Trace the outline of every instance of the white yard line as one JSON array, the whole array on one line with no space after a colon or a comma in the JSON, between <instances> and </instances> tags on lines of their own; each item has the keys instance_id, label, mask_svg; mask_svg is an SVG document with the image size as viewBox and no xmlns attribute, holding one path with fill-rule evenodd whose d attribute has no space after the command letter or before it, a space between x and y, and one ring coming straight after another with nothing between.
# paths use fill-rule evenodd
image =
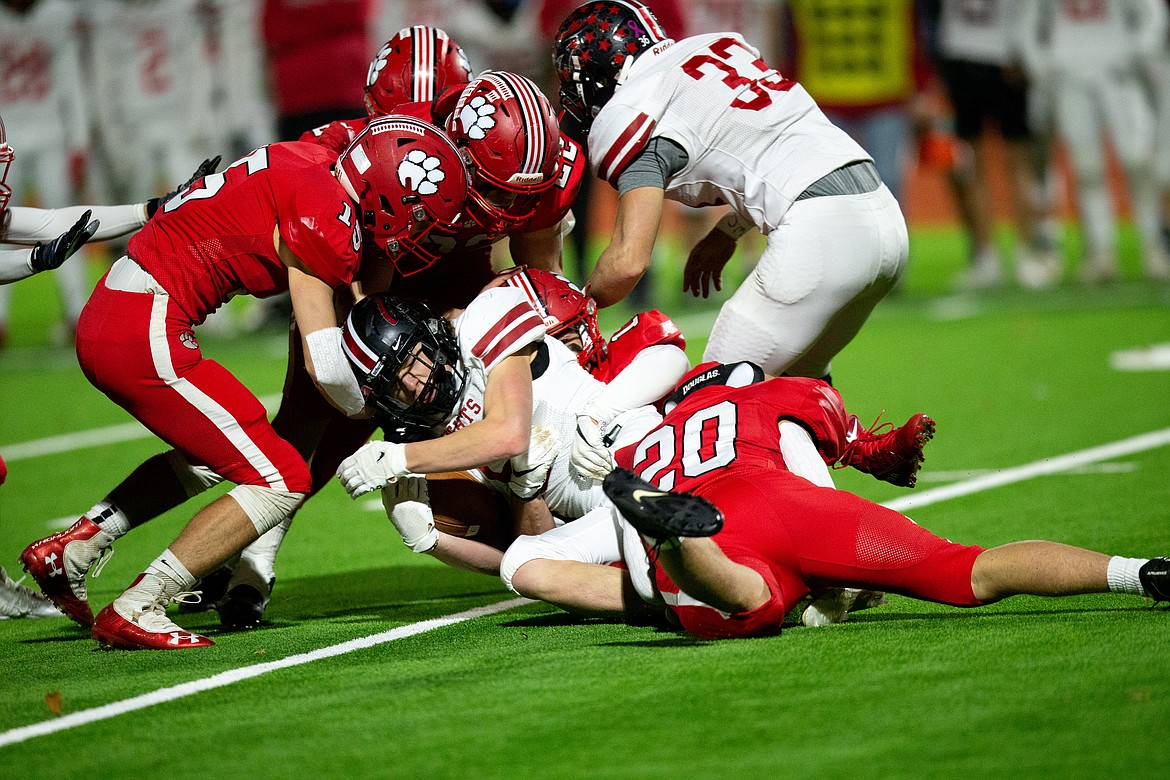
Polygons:
<instances>
[{"instance_id":1,"label":"white yard line","mask_svg":"<svg viewBox=\"0 0 1170 780\"><path fill-rule=\"evenodd\" d=\"M396 628L382 633L270 662L223 672L210 677L185 683L49 720L0 733L0 747L2 747L199 693L286 668L341 655L530 603L527 599L514 599L491 605ZM1081 468L1088 464L1133 454L1170 444L1170 427L1116 442L983 475L888 502L884 506L900 511L916 508L1049 474L1064 472ZM80 441L87 442L97 437L83 437ZM14 447L4 451L7 458ZM30 448L39 442L28 442Z\"/></svg>"},{"instance_id":2,"label":"white yard line","mask_svg":"<svg viewBox=\"0 0 1170 780\"><path fill-rule=\"evenodd\" d=\"M526 599L513 599L506 601L412 624L279 660L226 671L209 677L184 683L97 707L68 714L55 719L12 729L0 734L0 748L9 745L131 712L260 676L271 672L349 653L517 607L531 602Z\"/></svg>"},{"instance_id":3,"label":"white yard line","mask_svg":"<svg viewBox=\"0 0 1170 780\"><path fill-rule=\"evenodd\" d=\"M8 462L50 455L151 437L155 435L138 422L130 422L7 445L0 445L0 454ZM280 393L261 397L261 401L270 413L274 411L281 398Z\"/></svg>"},{"instance_id":4,"label":"white yard line","mask_svg":"<svg viewBox=\"0 0 1170 780\"><path fill-rule=\"evenodd\" d=\"M997 471L942 487L920 492L887 502L885 506L900 512L1022 481L1040 476L1076 470L1089 464L1124 456L1170 444L1170 427L1104 445L1003 470Z\"/></svg>"}]
</instances>

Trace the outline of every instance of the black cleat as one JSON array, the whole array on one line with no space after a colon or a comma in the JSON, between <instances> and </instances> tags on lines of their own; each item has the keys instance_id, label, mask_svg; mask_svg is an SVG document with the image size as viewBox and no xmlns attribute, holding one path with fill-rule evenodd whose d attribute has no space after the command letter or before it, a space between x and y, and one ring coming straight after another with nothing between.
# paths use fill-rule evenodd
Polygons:
<instances>
[{"instance_id":1,"label":"black cleat","mask_svg":"<svg viewBox=\"0 0 1170 780\"><path fill-rule=\"evenodd\" d=\"M1170 558L1158 557L1150 560L1139 568L1139 580L1147 595L1156 602L1170 602Z\"/></svg>"},{"instance_id":2,"label":"black cleat","mask_svg":"<svg viewBox=\"0 0 1170 780\"><path fill-rule=\"evenodd\" d=\"M261 593L257 587L249 584L242 584L232 587L219 602L217 606L222 627L227 630L242 630L254 628L260 625L276 579L272 578L268 584L267 593Z\"/></svg>"},{"instance_id":3,"label":"black cleat","mask_svg":"<svg viewBox=\"0 0 1170 780\"><path fill-rule=\"evenodd\" d=\"M179 602L178 611L183 614L202 612L216 608L219 601L224 595L232 575L232 570L226 566L220 566L202 579L196 586L196 590L200 592L200 600L191 602L185 601Z\"/></svg>"},{"instance_id":4,"label":"black cleat","mask_svg":"<svg viewBox=\"0 0 1170 780\"><path fill-rule=\"evenodd\" d=\"M688 493L663 491L627 470L618 468L608 474L603 481L603 489L629 523L642 534L659 542L674 537L708 537L720 532L725 519L719 509L707 499Z\"/></svg>"}]
</instances>

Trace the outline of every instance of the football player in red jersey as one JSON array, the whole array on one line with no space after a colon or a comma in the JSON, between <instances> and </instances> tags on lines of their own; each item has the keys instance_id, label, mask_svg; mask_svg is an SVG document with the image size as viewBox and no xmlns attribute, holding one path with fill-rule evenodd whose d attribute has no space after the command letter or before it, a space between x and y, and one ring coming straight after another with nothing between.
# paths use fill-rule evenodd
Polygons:
<instances>
[{"instance_id":1,"label":"football player in red jersey","mask_svg":"<svg viewBox=\"0 0 1170 780\"><path fill-rule=\"evenodd\" d=\"M471 79L471 68L465 53L443 30L431 26L417 25L400 30L383 45L370 63L363 98L367 113L367 118L338 120L306 132L299 140L321 144L341 152L372 119L398 112L400 106L407 104L428 104L453 87L461 87ZM432 116L418 116L433 122Z\"/></svg>"},{"instance_id":2,"label":"football player in red jersey","mask_svg":"<svg viewBox=\"0 0 1170 780\"><path fill-rule=\"evenodd\" d=\"M197 580L294 511L311 488L305 458L273 429L260 402L222 366L203 357L192 329L236 292L265 296L289 290L301 334L306 367L321 393L345 415L363 415L366 402L344 355L334 306L335 294L355 281L383 287L392 271L388 263L359 266L364 237L390 254L437 226L448 226L463 209L469 179L453 145L438 129L415 120L385 120L370 125L338 159L331 151L311 144L284 143L258 148L219 173L206 176L166 203L159 215L131 240L128 252L100 282L82 317L77 349L82 368L91 382L176 449L150 460L66 531L31 544L20 558L45 593L103 643L119 647L168 649L211 645L211 639L184 631L166 618L165 607L191 590ZM117 599L94 619L86 598L86 574L116 539L154 514L158 491L188 496L223 478L237 486L196 514L176 541ZM153 489L148 497L126 488L149 472Z\"/></svg>"},{"instance_id":3,"label":"football player in red jersey","mask_svg":"<svg viewBox=\"0 0 1170 780\"><path fill-rule=\"evenodd\" d=\"M1047 541L1023 541L990 548L959 544L940 538L901 514L847 492L822 488L787 471L777 441L777 416L772 394L783 386L774 380L737 388L714 384L695 386L640 444L617 455L623 467L606 478L605 489L624 521L640 532L648 547L656 591L685 630L704 639L764 636L780 633L785 615L811 590L833 585L858 585L954 606L973 607L1021 594L1054 596L1117 591L1170 602L1170 558L1123 558Z\"/></svg>"}]
</instances>

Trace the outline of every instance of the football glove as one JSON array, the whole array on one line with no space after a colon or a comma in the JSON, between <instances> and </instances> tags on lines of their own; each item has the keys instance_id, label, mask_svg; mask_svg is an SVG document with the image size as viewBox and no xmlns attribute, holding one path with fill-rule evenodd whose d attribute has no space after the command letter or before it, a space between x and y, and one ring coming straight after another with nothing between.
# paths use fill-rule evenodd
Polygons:
<instances>
[{"instance_id":1,"label":"football glove","mask_svg":"<svg viewBox=\"0 0 1170 780\"><path fill-rule=\"evenodd\" d=\"M146 202L146 210L148 219L154 216L158 209L168 201L191 186L196 181L215 172L221 160L221 156L217 155L210 159L205 159L197 168L193 175L184 183L174 190L159 198L152 198Z\"/></svg>"},{"instance_id":2,"label":"football glove","mask_svg":"<svg viewBox=\"0 0 1170 780\"><path fill-rule=\"evenodd\" d=\"M47 243L37 242L32 250L30 263L35 272L57 269L95 234L99 226L99 221L90 219L92 212L87 209L75 224L63 234Z\"/></svg>"},{"instance_id":3,"label":"football glove","mask_svg":"<svg viewBox=\"0 0 1170 780\"><path fill-rule=\"evenodd\" d=\"M606 423L605 415L599 413L591 402L576 419L576 432L570 454L570 462L574 470L581 475L592 479L601 480L614 469L615 463L612 454L605 444L601 426Z\"/></svg>"},{"instance_id":4,"label":"football glove","mask_svg":"<svg viewBox=\"0 0 1170 780\"><path fill-rule=\"evenodd\" d=\"M559 437L555 429L544 426L536 426L532 431L528 451L510 459L512 471L509 487L512 493L522 500L527 501L536 497L544 487L550 469L558 453L557 445Z\"/></svg>"},{"instance_id":5,"label":"football glove","mask_svg":"<svg viewBox=\"0 0 1170 780\"><path fill-rule=\"evenodd\" d=\"M343 461L337 471L337 475L351 497L355 499L370 492L380 489L393 482L400 477L414 476L406 466L405 444L380 441L371 441Z\"/></svg>"},{"instance_id":6,"label":"football glove","mask_svg":"<svg viewBox=\"0 0 1170 780\"><path fill-rule=\"evenodd\" d=\"M427 553L435 548L439 540L439 534L435 526L433 514L429 502L428 488L424 477L411 476L401 478L383 488L381 492L382 503L392 523L402 538L405 545L415 553Z\"/></svg>"}]
</instances>

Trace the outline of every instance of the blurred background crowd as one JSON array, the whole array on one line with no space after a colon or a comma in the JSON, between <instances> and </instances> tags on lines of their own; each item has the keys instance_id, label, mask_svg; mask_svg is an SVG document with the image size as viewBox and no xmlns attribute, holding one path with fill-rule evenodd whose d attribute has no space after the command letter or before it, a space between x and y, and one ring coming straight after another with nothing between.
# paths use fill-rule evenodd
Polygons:
<instances>
[{"instance_id":1,"label":"blurred background crowd","mask_svg":"<svg viewBox=\"0 0 1170 780\"><path fill-rule=\"evenodd\" d=\"M961 269L951 283L956 290L984 290L1015 284L1037 291L1066 282L1098 285L1120 278L1118 223L1132 219L1142 275L1160 282L1170 278L1166 232L1170 203L1170 48L1168 0L646 0L673 38L725 30L741 32L783 75L801 81L830 117L868 150L912 224L958 221L967 237ZM502 68L531 76L556 103L550 50L553 32L577 0L0 0L0 113L17 156L9 174L14 206L136 202L165 192L186 179L202 159L221 153L227 162L261 144L290 139L333 119L363 116L362 92L370 62L384 40L412 23L439 26L464 48L475 72ZM566 248L566 274L580 283L588 273L591 239L605 236L614 203L609 187L585 186L574 210L577 222ZM661 250L685 253L722 214L671 205ZM92 269L73 261L55 273L64 313L57 339L66 341L92 285ZM0 348L5 342L11 296L21 294L18 286L0 287ZM637 305L652 304L653 280L646 281ZM119 249L91 249L90 264ZM1009 241L998 239L1000 221L1011 225Z\"/></svg>"}]
</instances>

